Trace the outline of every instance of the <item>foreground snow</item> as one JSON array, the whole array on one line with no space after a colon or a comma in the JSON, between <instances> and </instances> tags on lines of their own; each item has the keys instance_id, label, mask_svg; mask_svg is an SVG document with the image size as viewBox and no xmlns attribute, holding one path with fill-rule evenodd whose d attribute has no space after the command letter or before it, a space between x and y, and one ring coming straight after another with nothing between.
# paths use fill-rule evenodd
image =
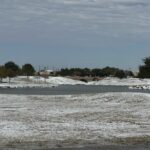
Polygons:
<instances>
[{"instance_id":1,"label":"foreground snow","mask_svg":"<svg viewBox=\"0 0 150 150\"><path fill-rule=\"evenodd\" d=\"M50 77L47 79L45 79L41 77L33 77L32 75L28 80L26 76L18 76L20 77L12 78L10 85L8 82L7 84L8 79L3 80L7 83L2 83L1 82L0 87L7 88L15 88L32 87L49 87L61 85L79 85L77 84L84 85L118 85L122 86L127 85L125 86L130 86L130 88L138 88L140 87L144 89L150 89L150 79L146 79L130 78L123 79L115 78L111 77L105 78L99 81L94 81L86 83L81 81L71 79L64 77Z\"/></svg>"},{"instance_id":2,"label":"foreground snow","mask_svg":"<svg viewBox=\"0 0 150 150\"><path fill-rule=\"evenodd\" d=\"M117 94L109 93L106 94L88 95L82 95L78 96L74 95L62 96L28 96L6 95L0 95L0 144L6 144L16 142L37 142L48 141L53 148L58 144L65 146L71 145L71 146L75 145L90 144L90 143L97 144L108 144L117 143L124 140L124 143L128 143L130 138L130 143L143 142L147 142L150 138L150 94L115 93Z\"/></svg>"}]
</instances>

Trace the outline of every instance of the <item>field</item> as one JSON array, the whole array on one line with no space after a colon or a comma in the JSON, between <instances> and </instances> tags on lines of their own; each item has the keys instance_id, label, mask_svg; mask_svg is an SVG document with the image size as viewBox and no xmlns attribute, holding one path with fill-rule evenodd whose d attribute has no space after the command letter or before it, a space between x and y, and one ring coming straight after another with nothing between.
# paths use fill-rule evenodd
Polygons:
<instances>
[{"instance_id":1,"label":"field","mask_svg":"<svg viewBox=\"0 0 150 150\"><path fill-rule=\"evenodd\" d=\"M88 145L102 145L137 144L145 144L150 142L150 94L128 93L108 93L106 94L98 94L78 95L56 96L39 96L31 95L33 96L13 95L0 95L0 146L12 147L17 144L35 143L39 146L45 145L50 148L53 147L70 147Z\"/></svg>"}]
</instances>

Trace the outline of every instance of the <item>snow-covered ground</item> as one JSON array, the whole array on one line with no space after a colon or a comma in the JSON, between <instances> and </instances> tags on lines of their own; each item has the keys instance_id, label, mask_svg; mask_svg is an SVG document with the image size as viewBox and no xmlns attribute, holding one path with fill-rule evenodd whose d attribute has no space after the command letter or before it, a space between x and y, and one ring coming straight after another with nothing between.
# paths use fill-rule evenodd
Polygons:
<instances>
[{"instance_id":1,"label":"snow-covered ground","mask_svg":"<svg viewBox=\"0 0 150 150\"><path fill-rule=\"evenodd\" d=\"M125 85L129 86L140 85L150 85L150 79L146 79L132 78L127 78L121 79L112 77L108 77L106 78L105 78L99 81L95 81L89 82L89 84L94 85Z\"/></svg>"},{"instance_id":2,"label":"snow-covered ground","mask_svg":"<svg viewBox=\"0 0 150 150\"><path fill-rule=\"evenodd\" d=\"M150 90L150 79L146 79L132 78L118 79L120 78L107 77L109 78L104 78L103 80L90 82L87 84L94 85L118 85L122 86L126 85L124 86L129 86L129 89L145 89Z\"/></svg>"},{"instance_id":3,"label":"snow-covered ground","mask_svg":"<svg viewBox=\"0 0 150 150\"><path fill-rule=\"evenodd\" d=\"M28 88L37 87L49 87L61 85L70 85L85 84L84 82L70 79L69 78L59 77L50 77L47 79L46 79L42 77L35 77L31 76L28 78L25 76L17 76L19 77L12 78L10 83L8 83L8 79L4 79L3 82L5 83L0 83L0 87L5 88L19 88L30 87Z\"/></svg>"},{"instance_id":4,"label":"snow-covered ground","mask_svg":"<svg viewBox=\"0 0 150 150\"><path fill-rule=\"evenodd\" d=\"M87 83L80 81L75 80L64 77L50 77L47 79L45 79L41 77L33 77L32 75L28 80L26 76L20 76L11 79L11 83L9 84L7 79L2 80L7 83L0 83L0 87L7 88L7 87L11 88L24 87L49 87L61 85L75 85L79 84L84 85L119 85L124 86L122 85L130 86L130 88L136 88L140 87L144 89L150 89L150 79L146 79L130 78L122 79L110 77L105 78L99 81L92 81Z\"/></svg>"},{"instance_id":5,"label":"snow-covered ground","mask_svg":"<svg viewBox=\"0 0 150 150\"><path fill-rule=\"evenodd\" d=\"M62 146L73 146L85 144L115 144L122 143L126 144L139 143L143 143L150 142L150 94L128 93L109 93L105 94L95 94L83 95L53 96L34 96L0 95L0 144L7 145L10 143L19 142L41 142L48 141L51 146L54 147L58 144Z\"/></svg>"}]
</instances>

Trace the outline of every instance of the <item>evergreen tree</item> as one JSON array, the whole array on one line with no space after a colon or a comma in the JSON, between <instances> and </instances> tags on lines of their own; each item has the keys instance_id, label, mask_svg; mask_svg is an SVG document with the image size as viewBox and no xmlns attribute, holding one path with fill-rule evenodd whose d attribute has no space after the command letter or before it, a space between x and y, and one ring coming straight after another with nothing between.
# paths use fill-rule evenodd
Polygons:
<instances>
[{"instance_id":1,"label":"evergreen tree","mask_svg":"<svg viewBox=\"0 0 150 150\"><path fill-rule=\"evenodd\" d=\"M14 72L15 76L17 76L19 74L20 70L19 66L13 62L11 61L8 62L4 64L6 65L4 65L7 70L8 68L9 72L10 70Z\"/></svg>"},{"instance_id":2,"label":"evergreen tree","mask_svg":"<svg viewBox=\"0 0 150 150\"><path fill-rule=\"evenodd\" d=\"M138 77L141 78L150 78L150 57L146 57L148 58L143 59L144 65L140 66L139 68L139 72Z\"/></svg>"},{"instance_id":3,"label":"evergreen tree","mask_svg":"<svg viewBox=\"0 0 150 150\"><path fill-rule=\"evenodd\" d=\"M30 64L26 64L24 65L23 65L22 69L22 73L28 77L29 76L33 76L35 72L35 71L34 67Z\"/></svg>"}]
</instances>

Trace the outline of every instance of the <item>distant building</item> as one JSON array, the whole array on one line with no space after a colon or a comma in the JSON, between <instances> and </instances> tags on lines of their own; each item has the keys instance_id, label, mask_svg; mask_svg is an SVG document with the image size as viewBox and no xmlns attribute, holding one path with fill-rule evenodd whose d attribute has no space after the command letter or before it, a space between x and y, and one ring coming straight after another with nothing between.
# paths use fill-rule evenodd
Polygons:
<instances>
[{"instance_id":1,"label":"distant building","mask_svg":"<svg viewBox=\"0 0 150 150\"><path fill-rule=\"evenodd\" d=\"M52 70L41 70L40 72L39 70L39 75L43 76L44 75L51 76L49 75L54 75L56 73Z\"/></svg>"},{"instance_id":2,"label":"distant building","mask_svg":"<svg viewBox=\"0 0 150 150\"><path fill-rule=\"evenodd\" d=\"M133 71L134 76L137 77L139 73L138 71Z\"/></svg>"}]
</instances>

